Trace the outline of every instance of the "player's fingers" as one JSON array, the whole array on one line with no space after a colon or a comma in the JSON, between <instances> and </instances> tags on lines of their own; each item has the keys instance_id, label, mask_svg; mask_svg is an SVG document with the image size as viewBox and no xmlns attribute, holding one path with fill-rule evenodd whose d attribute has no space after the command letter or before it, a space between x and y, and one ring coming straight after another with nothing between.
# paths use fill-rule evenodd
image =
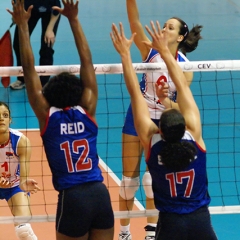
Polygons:
<instances>
[{"instance_id":1,"label":"player's fingers","mask_svg":"<svg viewBox=\"0 0 240 240\"><path fill-rule=\"evenodd\" d=\"M150 22L154 35L155 34L156 36L157 32L153 21Z\"/></svg>"},{"instance_id":2,"label":"player's fingers","mask_svg":"<svg viewBox=\"0 0 240 240\"><path fill-rule=\"evenodd\" d=\"M12 16L13 14L13 12L7 8L6 11L7 9L7 13L8 11Z\"/></svg>"},{"instance_id":3,"label":"player's fingers","mask_svg":"<svg viewBox=\"0 0 240 240\"><path fill-rule=\"evenodd\" d=\"M122 37L125 38L124 29L123 25L120 21L119 25L120 27L120 32Z\"/></svg>"},{"instance_id":4,"label":"player's fingers","mask_svg":"<svg viewBox=\"0 0 240 240\"><path fill-rule=\"evenodd\" d=\"M113 23L111 27L112 30L111 35L114 40L115 40L115 27L116 27L114 23Z\"/></svg>"},{"instance_id":5,"label":"player's fingers","mask_svg":"<svg viewBox=\"0 0 240 240\"><path fill-rule=\"evenodd\" d=\"M35 185L36 192L38 190L41 190L39 186L36 184Z\"/></svg>"},{"instance_id":6,"label":"player's fingers","mask_svg":"<svg viewBox=\"0 0 240 240\"><path fill-rule=\"evenodd\" d=\"M133 33L130 39L130 40L132 43L136 35L136 33Z\"/></svg>"},{"instance_id":7,"label":"player's fingers","mask_svg":"<svg viewBox=\"0 0 240 240\"><path fill-rule=\"evenodd\" d=\"M158 30L158 34L161 34L162 32L161 27L159 21L156 21L157 28Z\"/></svg>"},{"instance_id":8,"label":"player's fingers","mask_svg":"<svg viewBox=\"0 0 240 240\"><path fill-rule=\"evenodd\" d=\"M150 29L146 24L145 28L151 37L153 37L152 31Z\"/></svg>"},{"instance_id":9,"label":"player's fingers","mask_svg":"<svg viewBox=\"0 0 240 240\"><path fill-rule=\"evenodd\" d=\"M120 37L117 26L114 24L113 25L113 32L115 39L116 40L120 40Z\"/></svg>"}]
</instances>

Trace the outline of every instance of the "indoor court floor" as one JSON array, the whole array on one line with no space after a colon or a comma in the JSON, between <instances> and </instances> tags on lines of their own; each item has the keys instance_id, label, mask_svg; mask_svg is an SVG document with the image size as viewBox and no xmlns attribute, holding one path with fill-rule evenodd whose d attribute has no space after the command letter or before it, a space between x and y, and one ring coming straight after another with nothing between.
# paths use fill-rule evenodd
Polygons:
<instances>
[{"instance_id":1,"label":"indoor court floor","mask_svg":"<svg viewBox=\"0 0 240 240\"><path fill-rule=\"evenodd\" d=\"M144 25L149 24L150 20L158 20L163 25L164 21L173 16L181 17L190 27L196 24L203 25L202 34L203 38L195 51L187 55L190 61L217 60L240 60L240 5L239 0L204 0L200 1L192 0L161 0L157 1L149 0L137 0L140 14L141 21ZM123 85L122 75L98 75L99 89L99 100L97 118L99 129L99 139L98 151L102 159L101 166L106 184L109 188L114 210L118 212L118 194L121 175L121 128L123 124L125 113L129 103L128 95ZM43 190L31 196L32 215L54 215L56 210L57 192L52 189L51 175L41 142L37 121L28 103L25 90L13 90L0 86L0 101L5 101L9 103L11 109L13 121L11 127L23 131L30 138L33 149L31 167L31 176L36 179ZM215 158L209 163L210 195L217 196L220 182L224 182L225 189L221 189L222 193L232 192L223 197L225 205L240 205L240 153L229 143L224 141L224 137L234 137L234 142L238 147L240 143L240 70L234 74L235 109L231 110L231 101L224 103L230 111L223 109L224 115L219 121L224 123L230 119L234 119L233 124L222 127L205 128L208 149L210 153L225 147L236 152L234 166L230 160L228 167L219 170L220 178L212 168L215 163ZM90 1L80 0L79 7L79 16L91 49L94 64L110 64L119 63L120 59L113 47L110 38L111 24L122 22L125 28L126 35L130 37L125 1L113 0ZM61 17L60 23L54 47L55 52L54 59L54 65L64 65L79 64L79 60L69 25L65 17ZM212 223L219 240L240 240L240 209L237 214L212 214ZM39 240L55 240L55 227L54 222L31 223ZM11 0L6 1L0 1L0 35L3 35L11 23L11 17L5 9L11 7ZM131 222L131 230L134 240L143 240L146 218L133 218ZM0 240L16 240L13 225L0 222ZM38 54L40 42L40 21L31 37L31 41L35 57L35 62L38 66ZM138 191L136 204L133 210L144 210L144 194L142 188ZM210 123L216 118L210 106L204 114L204 123ZM0 201L0 216L12 216L4 200ZM133 62L138 63L141 59L137 49L133 45L132 50ZM222 199L213 197L212 206L222 206ZM117 240L119 229L119 219L115 220L115 236L113 240ZM210 84L203 88L203 92L215 93ZM219 87L220 92L228 91L228 87L221 83ZM223 140L215 141L210 138L214 136L223 136ZM231 182L233 166L236 175L235 182ZM193 82L199 80L199 74L195 73ZM145 170L145 164L142 160L141 171ZM10 29L13 38L15 26ZM198 94L197 84L192 86ZM210 96L209 103L213 104L214 100ZM11 82L15 81L17 77L11 77ZM208 75L215 78L214 74ZM215 154L211 154L210 159Z\"/></svg>"}]
</instances>

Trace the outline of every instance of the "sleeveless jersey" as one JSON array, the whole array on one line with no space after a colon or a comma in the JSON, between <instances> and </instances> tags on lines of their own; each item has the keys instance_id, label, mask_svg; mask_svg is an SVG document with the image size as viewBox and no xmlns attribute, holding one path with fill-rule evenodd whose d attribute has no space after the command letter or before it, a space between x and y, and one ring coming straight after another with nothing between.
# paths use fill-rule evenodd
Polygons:
<instances>
[{"instance_id":1,"label":"sleeveless jersey","mask_svg":"<svg viewBox=\"0 0 240 240\"><path fill-rule=\"evenodd\" d=\"M203 206L207 206L210 202L210 198L208 192L208 185L206 167L206 151L203 151L197 144L190 133L186 130L183 140L191 142L195 145L197 152L195 159L187 168L182 171L174 172L167 168L162 164L161 159L159 153L165 143L161 138L160 134L155 134L151 141L151 148L149 153L149 157L146 161L152 178L152 186L154 194L154 200L156 208L161 212L184 214L193 212Z\"/></svg>"},{"instance_id":2,"label":"sleeveless jersey","mask_svg":"<svg viewBox=\"0 0 240 240\"><path fill-rule=\"evenodd\" d=\"M19 141L22 135L22 133L16 130L9 128L9 140L5 145L0 147L0 175L11 183L13 183L12 187L14 187L19 186L20 178L20 171L19 158L17 154L17 149Z\"/></svg>"},{"instance_id":3,"label":"sleeveless jersey","mask_svg":"<svg viewBox=\"0 0 240 240\"><path fill-rule=\"evenodd\" d=\"M102 173L98 165L99 161L97 150L97 140L98 128L96 124L86 112L84 109L79 106L68 108L60 109L53 107L50 108L47 122L45 128L41 134L47 158L52 174L53 185L55 189L59 191L83 183L95 181L103 181Z\"/></svg>"},{"instance_id":4,"label":"sleeveless jersey","mask_svg":"<svg viewBox=\"0 0 240 240\"><path fill-rule=\"evenodd\" d=\"M156 95L155 83L159 81L163 80L168 83L169 87L169 97L172 101L176 101L176 88L173 82L168 73L169 72L147 72L149 73L144 73L140 82L140 88L143 95L148 105L150 116L153 119L160 119L161 114L165 108L161 103ZM144 62L145 63L159 63L164 62L160 55L156 50L152 49L151 49L147 58ZM187 62L188 60L184 54L179 51L178 51L176 55L176 61L181 62Z\"/></svg>"}]
</instances>

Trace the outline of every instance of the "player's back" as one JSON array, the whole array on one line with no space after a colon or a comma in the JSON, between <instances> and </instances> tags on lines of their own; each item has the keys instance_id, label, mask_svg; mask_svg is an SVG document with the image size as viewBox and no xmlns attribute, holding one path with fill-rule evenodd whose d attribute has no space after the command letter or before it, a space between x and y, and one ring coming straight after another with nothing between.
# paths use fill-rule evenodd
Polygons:
<instances>
[{"instance_id":1,"label":"player's back","mask_svg":"<svg viewBox=\"0 0 240 240\"><path fill-rule=\"evenodd\" d=\"M197 209L207 205L210 203L210 198L208 194L207 185L206 158L206 151L203 150L197 145L192 136L188 131L186 131L183 140L191 142L194 144L197 150L197 153L194 161L190 163L188 167L181 171L172 171L164 166L161 160L160 152L165 143L161 138L160 134L154 135L152 142L152 146L148 161L147 162L152 178L152 183L153 187L155 204L157 209L161 212L171 212L181 214L189 213L194 211Z\"/></svg>"},{"instance_id":2,"label":"player's back","mask_svg":"<svg viewBox=\"0 0 240 240\"><path fill-rule=\"evenodd\" d=\"M47 157L53 176L53 184L56 190L62 190L82 183L94 181L103 181L100 168L98 166L99 160L97 150L97 143L98 127L94 121L80 106L70 107L72 108L60 109L51 106L49 113L49 117L45 128L41 135L42 137L45 150Z\"/></svg>"}]
</instances>

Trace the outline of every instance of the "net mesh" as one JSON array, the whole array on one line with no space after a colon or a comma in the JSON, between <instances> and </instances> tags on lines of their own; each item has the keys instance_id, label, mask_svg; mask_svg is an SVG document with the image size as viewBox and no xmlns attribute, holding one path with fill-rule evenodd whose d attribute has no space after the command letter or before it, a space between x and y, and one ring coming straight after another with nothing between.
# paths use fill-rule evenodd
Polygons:
<instances>
[{"instance_id":1,"label":"net mesh","mask_svg":"<svg viewBox=\"0 0 240 240\"><path fill-rule=\"evenodd\" d=\"M192 91L200 110L203 127L203 137L207 147L208 157L207 166L209 185L209 192L212 199L210 209L211 214L228 213L240 213L240 97L240 60L233 61L204 61L181 64L183 71L194 71L194 79L191 85ZM129 96L123 78L121 64L96 64L95 68L99 89L99 98L97 112L97 120L99 128L98 151L101 158L100 165L103 172L104 181L110 192L115 218L136 218L157 215L157 210L145 210L145 194L141 185L135 197L135 207L133 211L118 211L118 195L120 180L122 175L121 156L121 133L126 112L130 102ZM37 120L28 102L25 91L11 91L7 88L0 87L0 100L8 103L12 113L13 123L11 127L20 130L30 138L32 147L31 170L31 177L37 180L43 190L31 196L31 205L32 215L28 222L44 222L55 221L55 215L57 199L57 192L53 189L51 181L51 173L47 162L39 132ZM74 74L79 74L79 65L66 65L64 66L36 66L39 75L52 75L66 70ZM6 203L1 200L0 205L1 212L0 223L10 223L16 221L26 221L26 217L13 217ZM135 63L134 67L140 79L142 71L166 71L166 66L162 64L149 64ZM5 77L22 75L22 69L18 67L0 67L0 75ZM145 170L145 162L142 158L140 178Z\"/></svg>"}]
</instances>

